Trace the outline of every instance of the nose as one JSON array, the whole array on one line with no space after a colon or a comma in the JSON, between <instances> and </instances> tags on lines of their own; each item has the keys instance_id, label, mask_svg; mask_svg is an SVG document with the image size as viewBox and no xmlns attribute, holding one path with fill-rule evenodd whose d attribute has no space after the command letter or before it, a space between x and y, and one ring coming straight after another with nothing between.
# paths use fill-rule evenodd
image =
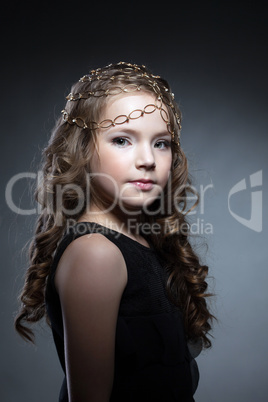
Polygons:
<instances>
[{"instance_id":1,"label":"nose","mask_svg":"<svg viewBox=\"0 0 268 402\"><path fill-rule=\"evenodd\" d=\"M144 143L139 146L137 150L136 161L136 168L139 169L152 170L156 167L154 151L153 150L149 144L144 144Z\"/></svg>"}]
</instances>

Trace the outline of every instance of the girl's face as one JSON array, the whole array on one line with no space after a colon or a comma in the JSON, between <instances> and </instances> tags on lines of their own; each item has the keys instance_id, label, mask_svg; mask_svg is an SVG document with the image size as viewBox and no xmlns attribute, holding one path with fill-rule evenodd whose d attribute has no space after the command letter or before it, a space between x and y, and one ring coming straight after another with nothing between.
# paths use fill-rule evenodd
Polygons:
<instances>
[{"instance_id":1,"label":"girl's face","mask_svg":"<svg viewBox=\"0 0 268 402\"><path fill-rule=\"evenodd\" d=\"M101 199L105 199L113 206L118 205L125 209L135 210L151 204L161 193L168 181L172 162L171 137L163 120L158 110L150 114L146 114L134 120L130 120L122 124L99 130L97 141L98 151L94 155L90 168L94 178L93 181ZM136 109L143 110L146 105L155 103L155 97L148 93L140 93L133 95L123 95L111 98L100 117L100 121L107 119L114 119L120 115L128 115Z\"/></svg>"}]
</instances>

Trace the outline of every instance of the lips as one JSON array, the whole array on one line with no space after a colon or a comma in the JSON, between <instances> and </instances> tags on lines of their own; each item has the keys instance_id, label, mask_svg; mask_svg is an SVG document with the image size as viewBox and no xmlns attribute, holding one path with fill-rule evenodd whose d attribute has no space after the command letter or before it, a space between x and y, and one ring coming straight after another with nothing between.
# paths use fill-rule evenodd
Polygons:
<instances>
[{"instance_id":1,"label":"lips","mask_svg":"<svg viewBox=\"0 0 268 402\"><path fill-rule=\"evenodd\" d=\"M132 184L136 187L142 190L148 191L152 189L155 183L154 181L146 179L140 179L131 181L129 182Z\"/></svg>"}]
</instances>

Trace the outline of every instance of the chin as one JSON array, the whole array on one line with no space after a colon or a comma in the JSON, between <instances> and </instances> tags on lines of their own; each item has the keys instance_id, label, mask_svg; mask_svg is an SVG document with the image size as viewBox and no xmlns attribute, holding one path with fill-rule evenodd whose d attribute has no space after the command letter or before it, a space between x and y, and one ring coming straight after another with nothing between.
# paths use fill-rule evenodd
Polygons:
<instances>
[{"instance_id":1,"label":"chin","mask_svg":"<svg viewBox=\"0 0 268 402\"><path fill-rule=\"evenodd\" d=\"M128 199L127 201L121 200L118 205L119 205L120 209L125 212L125 213L130 212L130 213L136 211L138 215L138 211L140 214L144 208L145 209L151 205L153 204L156 199L156 197L150 197L149 199L141 200L142 199L137 200L133 199L133 201Z\"/></svg>"}]
</instances>

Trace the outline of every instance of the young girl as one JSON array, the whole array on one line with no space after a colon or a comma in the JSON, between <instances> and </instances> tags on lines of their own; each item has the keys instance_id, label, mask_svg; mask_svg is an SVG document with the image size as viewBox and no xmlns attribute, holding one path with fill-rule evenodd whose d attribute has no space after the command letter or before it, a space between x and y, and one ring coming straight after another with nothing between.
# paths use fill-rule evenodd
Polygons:
<instances>
[{"instance_id":1,"label":"young girl","mask_svg":"<svg viewBox=\"0 0 268 402\"><path fill-rule=\"evenodd\" d=\"M26 324L37 322L45 315L51 326L59 358L65 375L59 400L77 402L140 401L191 402L198 383L199 375L194 357L203 349L211 345L208 334L212 317L206 305L207 266L202 266L189 241L190 228L186 221L187 193L191 190L186 158L180 145L181 115L167 81L150 73L146 67L121 62L92 71L74 85L47 147L44 151L43 181L35 193L42 209L30 249L30 263L21 297L22 305L15 322L17 331L27 340L33 341L33 332Z\"/></svg>"}]
</instances>

